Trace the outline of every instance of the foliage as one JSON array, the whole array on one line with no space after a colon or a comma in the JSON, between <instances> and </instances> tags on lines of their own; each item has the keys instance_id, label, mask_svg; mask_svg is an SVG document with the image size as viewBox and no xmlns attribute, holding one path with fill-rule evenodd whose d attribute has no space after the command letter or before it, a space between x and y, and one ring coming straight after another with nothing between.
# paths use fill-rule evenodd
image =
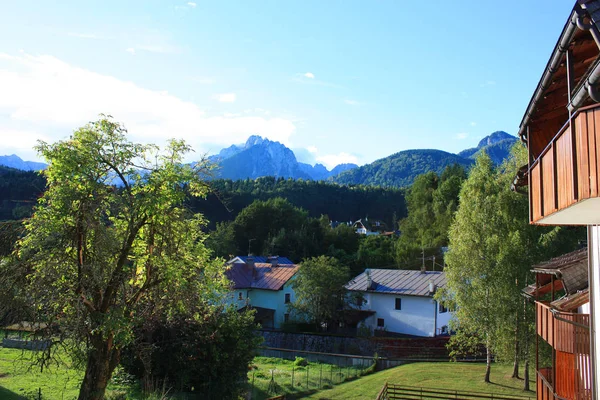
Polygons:
<instances>
[{"instance_id":1,"label":"foliage","mask_svg":"<svg viewBox=\"0 0 600 400\"><path fill-rule=\"evenodd\" d=\"M512 352L514 357L515 340L521 340L519 332L531 332L530 328L519 328L523 307L521 289L532 279L529 270L533 264L556 254L558 248L573 250L576 245L578 235L577 231L533 226L528 223L528 198L510 190L510 184L519 166L526 162L526 154L521 144L515 144L511 157L498 170L486 153L479 156L460 192L460 204L450 231L450 249L446 259L447 265L445 270L448 281L446 290L438 292L438 297L455 308L455 329L463 330L468 334L457 336L454 340L455 344L462 338L478 337L488 350L488 367L490 354L494 352L502 354L507 360L506 349L512 347L500 344L513 343Z\"/></svg>"},{"instance_id":2,"label":"foliage","mask_svg":"<svg viewBox=\"0 0 600 400\"><path fill-rule=\"evenodd\" d=\"M208 189L201 180L202 162L195 168L183 164L183 155L190 150L183 142L172 140L163 152L155 146L128 142L123 127L109 118L104 117L75 131L69 139L52 144L41 142L37 149L50 165L44 172L49 186L26 225L27 235L19 244L16 262L9 264L27 276L26 284L18 294L30 302L34 314L29 317L34 321L44 322L59 328L61 342L67 345L75 360L84 361L86 370L79 398L100 399L119 359L122 348L130 342L134 324L158 309L182 311L193 305L194 294L216 295L225 281L218 269L218 264L209 262L209 254L203 244L202 228L204 221L201 215L192 215L182 206L187 196L203 196Z\"/></svg>"},{"instance_id":3,"label":"foliage","mask_svg":"<svg viewBox=\"0 0 600 400\"><path fill-rule=\"evenodd\" d=\"M297 298L290 308L295 316L315 323L321 328L327 327L332 322L336 322L340 310L344 308L346 291L344 286L349 280L349 269L334 258L325 256L321 256L303 261L292 284Z\"/></svg>"},{"instance_id":4,"label":"foliage","mask_svg":"<svg viewBox=\"0 0 600 400\"><path fill-rule=\"evenodd\" d=\"M308 361L304 358L295 356L297 357L295 357L294 365L297 366L306 366L308 365Z\"/></svg>"},{"instance_id":5,"label":"foliage","mask_svg":"<svg viewBox=\"0 0 600 400\"><path fill-rule=\"evenodd\" d=\"M248 179L236 181L219 179L210 181L211 192L205 201L190 199L188 203L192 210L201 213L213 223L232 221L245 208L257 200L265 201L277 197L284 198L297 207L306 210L311 217L318 218L322 215L328 215L333 221L353 221L366 216L382 220L389 226L393 226L393 221L406 215L403 190L359 185L353 186L343 186L329 182L298 180L269 177L263 177L252 180Z\"/></svg>"},{"instance_id":6,"label":"foliage","mask_svg":"<svg viewBox=\"0 0 600 400\"><path fill-rule=\"evenodd\" d=\"M343 184L349 184L372 185L384 187L397 187L397 188L410 186L418 176L430 172L437 174L441 174L446 167L451 165L458 164L466 168L472 166L472 160L439 150L406 150L376 161L370 164L342 173L332 179L336 182Z\"/></svg>"},{"instance_id":7,"label":"foliage","mask_svg":"<svg viewBox=\"0 0 600 400\"><path fill-rule=\"evenodd\" d=\"M408 191L406 198L408 216L400 222L401 237L396 244L396 263L406 268L415 268L421 264L419 259L423 256L437 256L440 263L443 255L440 251L440 247L448 245L448 233L458 206L458 198L460 189L466 177L466 170L461 166L456 164L446 167L439 176L433 172L429 172L417 177Z\"/></svg>"},{"instance_id":8,"label":"foliage","mask_svg":"<svg viewBox=\"0 0 600 400\"><path fill-rule=\"evenodd\" d=\"M170 317L154 315L151 320L146 320L136 331L138 340L128 348L123 361L126 370L144 381L144 387L150 382L162 382L162 386L188 392L192 392L204 397L215 399L223 399L238 398L245 389L247 370L262 339L256 333L253 312L239 312L232 308L210 307L205 303L195 308L192 313L174 315Z\"/></svg>"},{"instance_id":9,"label":"foliage","mask_svg":"<svg viewBox=\"0 0 600 400\"><path fill-rule=\"evenodd\" d=\"M23 171L0 166L0 220L20 219L29 216L32 208L38 196L44 191L46 184L45 178L38 173L29 171Z\"/></svg>"}]
</instances>

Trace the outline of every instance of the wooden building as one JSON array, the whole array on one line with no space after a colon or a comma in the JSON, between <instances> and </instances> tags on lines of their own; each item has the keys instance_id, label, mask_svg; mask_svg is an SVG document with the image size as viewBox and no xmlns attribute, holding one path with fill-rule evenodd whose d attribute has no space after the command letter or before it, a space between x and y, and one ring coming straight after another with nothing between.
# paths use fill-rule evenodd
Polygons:
<instances>
[{"instance_id":1,"label":"wooden building","mask_svg":"<svg viewBox=\"0 0 600 400\"><path fill-rule=\"evenodd\" d=\"M581 249L535 266L533 270L536 276L536 283L524 289L524 294L529 297L535 299L536 313L536 330L537 334L536 347L536 391L539 399L591 399L591 379L589 309L589 289L588 280L587 249ZM550 358L540 357L540 348L542 341L550 348Z\"/></svg>"},{"instance_id":2,"label":"wooden building","mask_svg":"<svg viewBox=\"0 0 600 400\"><path fill-rule=\"evenodd\" d=\"M521 169L514 183L517 190L519 186L529 186L530 222L534 224L555 225L586 225L588 229L588 271L590 314L588 319L579 316L572 320L557 312L548 304L538 303L537 318L538 333L553 347L554 361L551 380L548 374L549 370L538 369L538 398L574 399L585 398L597 398L600 379L600 255L600 40L600 0L577 0L560 35L536 89L530 101L520 126L519 135L528 147L529 163ZM588 343L583 339L576 343L578 354L585 355L584 348L589 342L589 358L590 370L583 383L578 381L579 375L572 371L579 357L565 358L565 345L574 331L583 336L583 326L587 326L590 332ZM563 390L566 386L581 389L582 385L586 390ZM572 365L571 371L567 368L557 369L557 365ZM552 285L561 285L557 279Z\"/></svg>"}]
</instances>

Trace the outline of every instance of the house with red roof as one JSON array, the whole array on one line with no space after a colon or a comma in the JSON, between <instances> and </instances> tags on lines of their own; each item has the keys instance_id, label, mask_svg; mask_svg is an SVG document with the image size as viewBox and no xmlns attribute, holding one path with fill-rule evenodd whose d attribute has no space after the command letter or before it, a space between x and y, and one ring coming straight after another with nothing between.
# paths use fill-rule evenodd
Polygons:
<instances>
[{"instance_id":1,"label":"house with red roof","mask_svg":"<svg viewBox=\"0 0 600 400\"><path fill-rule=\"evenodd\" d=\"M239 309L251 308L256 311L254 319L266 329L278 329L290 319L289 306L295 299L295 294L291 284L300 265L290 264L288 259L283 259L289 263L280 263L278 257L271 257L268 262L255 262L254 257L246 257L244 262L238 262L228 263L225 273L227 277L231 282L231 291L229 295L229 301Z\"/></svg>"}]
</instances>

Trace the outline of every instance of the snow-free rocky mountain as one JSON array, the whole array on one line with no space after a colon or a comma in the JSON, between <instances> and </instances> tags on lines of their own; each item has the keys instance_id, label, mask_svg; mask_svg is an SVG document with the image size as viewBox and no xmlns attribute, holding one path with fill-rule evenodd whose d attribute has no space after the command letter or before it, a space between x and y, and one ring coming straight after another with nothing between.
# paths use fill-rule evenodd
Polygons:
<instances>
[{"instance_id":1,"label":"snow-free rocky mountain","mask_svg":"<svg viewBox=\"0 0 600 400\"><path fill-rule=\"evenodd\" d=\"M248 178L252 179L264 176L271 176L287 178L315 180L326 180L332 176L356 167L355 163L338 165L331 171L321 164L312 165L298 162L293 151L282 144L253 134L243 145L233 145L220 151L217 155L212 156L208 159L218 165L216 177L235 180Z\"/></svg>"},{"instance_id":2,"label":"snow-free rocky mountain","mask_svg":"<svg viewBox=\"0 0 600 400\"><path fill-rule=\"evenodd\" d=\"M321 164L312 165L299 162L292 150L280 143L255 135L250 137L244 144L231 146L223 149L216 155L210 156L209 160L218 165L215 178L231 179L235 180L268 176L298 179L321 180L328 180L342 184L358 184L397 187L410 186L417 175L430 171L441 173L446 166L456 164L470 167L479 153L485 151L497 165L508 157L511 146L516 142L517 138L502 131L497 131L482 139L477 147L464 150L457 154L449 153L441 150L423 149L402 151L360 167L354 164L341 164L330 170ZM0 156L0 165L23 170L40 170L47 166L42 163L24 161L14 154L10 156Z\"/></svg>"}]
</instances>

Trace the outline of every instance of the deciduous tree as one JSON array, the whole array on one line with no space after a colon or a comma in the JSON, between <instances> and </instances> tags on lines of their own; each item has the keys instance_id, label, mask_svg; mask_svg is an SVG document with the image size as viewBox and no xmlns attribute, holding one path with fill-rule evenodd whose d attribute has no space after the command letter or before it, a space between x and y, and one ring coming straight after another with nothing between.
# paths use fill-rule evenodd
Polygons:
<instances>
[{"instance_id":1,"label":"deciduous tree","mask_svg":"<svg viewBox=\"0 0 600 400\"><path fill-rule=\"evenodd\" d=\"M128 142L124 127L107 116L75 131L69 139L51 144L40 142L37 150L50 165L44 173L48 183L47 189L26 226L26 237L18 244L17 265L27 272L27 284L21 293L28 297L37 320L57 327L62 343L84 362L85 372L79 394L81 400L102 399L108 382L119 361L121 349L132 340L132 327L149 312L148 302L164 308L182 311L188 307L189 293L203 293L207 296L218 294L224 280L204 247L202 229L204 221L201 215L191 215L182 205L187 196L204 196L206 188L201 179L203 162L193 168L183 163L183 157L190 149L184 142L172 140L162 152L157 146Z\"/></svg>"}]
</instances>

